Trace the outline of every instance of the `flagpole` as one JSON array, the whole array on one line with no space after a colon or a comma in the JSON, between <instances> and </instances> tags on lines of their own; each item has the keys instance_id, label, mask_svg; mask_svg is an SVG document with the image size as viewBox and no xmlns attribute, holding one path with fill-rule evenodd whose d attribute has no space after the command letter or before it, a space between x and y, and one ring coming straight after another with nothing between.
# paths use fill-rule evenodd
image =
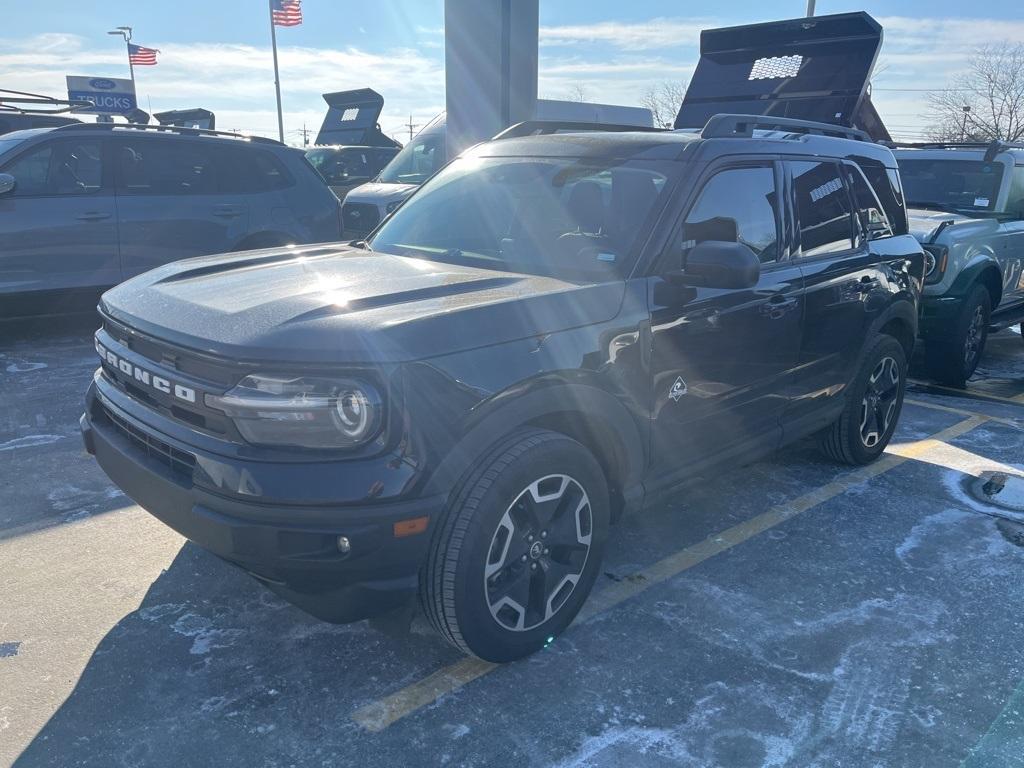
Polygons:
<instances>
[{"instance_id":1,"label":"flagpole","mask_svg":"<svg viewBox=\"0 0 1024 768\"><path fill-rule=\"evenodd\" d=\"M283 119L279 72L275 25L273 21L273 0L269 0L268 5L268 9L270 16L270 23L272 43L277 107L277 111L280 142L284 143Z\"/></svg>"},{"instance_id":2,"label":"flagpole","mask_svg":"<svg viewBox=\"0 0 1024 768\"><path fill-rule=\"evenodd\" d=\"M133 91L135 86L134 67L132 62L130 48L130 32L129 35L125 37L126 46L126 50L128 54L128 58L130 71L130 75L133 86Z\"/></svg>"}]
</instances>

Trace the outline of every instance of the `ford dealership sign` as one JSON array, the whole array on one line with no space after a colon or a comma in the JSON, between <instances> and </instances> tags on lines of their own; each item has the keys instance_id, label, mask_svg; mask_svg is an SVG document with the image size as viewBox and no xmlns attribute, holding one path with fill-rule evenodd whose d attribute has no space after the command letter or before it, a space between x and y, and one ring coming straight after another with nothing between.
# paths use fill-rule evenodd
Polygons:
<instances>
[{"instance_id":1,"label":"ford dealership sign","mask_svg":"<svg viewBox=\"0 0 1024 768\"><path fill-rule=\"evenodd\" d=\"M75 111L77 112L108 115L129 113L137 108L134 84L130 79L104 78L96 78L80 76L67 76L68 97L72 100L80 100L89 102L94 106Z\"/></svg>"}]
</instances>

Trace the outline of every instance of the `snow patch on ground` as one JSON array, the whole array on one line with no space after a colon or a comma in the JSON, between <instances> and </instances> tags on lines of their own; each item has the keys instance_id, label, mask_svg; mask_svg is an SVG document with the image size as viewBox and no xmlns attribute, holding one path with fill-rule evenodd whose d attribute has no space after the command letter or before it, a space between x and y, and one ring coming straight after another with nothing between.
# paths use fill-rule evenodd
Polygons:
<instances>
[{"instance_id":1,"label":"snow patch on ground","mask_svg":"<svg viewBox=\"0 0 1024 768\"><path fill-rule=\"evenodd\" d=\"M44 363L32 362L23 362L21 363L13 363L6 366L6 372L15 374L28 372L38 370L47 369L48 365Z\"/></svg>"},{"instance_id":2,"label":"snow patch on ground","mask_svg":"<svg viewBox=\"0 0 1024 768\"><path fill-rule=\"evenodd\" d=\"M192 638L193 642L190 653L194 655L205 655L216 649L231 647L237 639L245 634L241 629L221 629L214 627L212 619L190 612L179 617L171 627L174 632Z\"/></svg>"},{"instance_id":3,"label":"snow patch on ground","mask_svg":"<svg viewBox=\"0 0 1024 768\"><path fill-rule=\"evenodd\" d=\"M40 434L38 435L29 435L0 443L0 452L17 450L32 447L50 444L66 438L62 435Z\"/></svg>"}]
</instances>

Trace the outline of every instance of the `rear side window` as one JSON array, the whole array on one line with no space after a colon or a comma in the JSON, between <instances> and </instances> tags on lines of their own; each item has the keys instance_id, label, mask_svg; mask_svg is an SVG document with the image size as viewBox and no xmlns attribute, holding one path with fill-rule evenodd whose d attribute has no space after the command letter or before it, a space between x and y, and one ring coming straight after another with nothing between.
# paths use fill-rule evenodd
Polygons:
<instances>
[{"instance_id":1,"label":"rear side window","mask_svg":"<svg viewBox=\"0 0 1024 768\"><path fill-rule=\"evenodd\" d=\"M32 149L20 156L4 167L3 171L15 177L16 187L10 195L19 197L80 195L96 192L101 188L102 174L101 144L94 140L52 141Z\"/></svg>"},{"instance_id":2,"label":"rear side window","mask_svg":"<svg viewBox=\"0 0 1024 768\"><path fill-rule=\"evenodd\" d=\"M117 143L114 160L117 176L117 190L119 194L136 195L173 195L212 194L218 191L217 171L211 147L203 145L196 141L152 140L124 140Z\"/></svg>"},{"instance_id":3,"label":"rear side window","mask_svg":"<svg viewBox=\"0 0 1024 768\"><path fill-rule=\"evenodd\" d=\"M860 170L854 165L847 163L844 167L858 220L858 234L866 235L868 240L873 240L893 236L892 228L878 198Z\"/></svg>"},{"instance_id":4,"label":"rear side window","mask_svg":"<svg viewBox=\"0 0 1024 768\"><path fill-rule=\"evenodd\" d=\"M838 164L832 161L816 162L792 161L790 165L792 175L803 257L812 257L854 248L853 235L853 213L846 187L841 177Z\"/></svg>"},{"instance_id":5,"label":"rear side window","mask_svg":"<svg viewBox=\"0 0 1024 768\"><path fill-rule=\"evenodd\" d=\"M294 182L291 176L279 160L267 151L245 149L238 147L225 147L220 155L223 168L220 191L234 193L259 193L282 189L292 186Z\"/></svg>"},{"instance_id":6,"label":"rear side window","mask_svg":"<svg viewBox=\"0 0 1024 768\"><path fill-rule=\"evenodd\" d=\"M689 250L701 242L710 241L738 242L747 245L758 255L762 263L774 262L778 259L777 200L774 170L771 166L729 168L717 173L706 183L686 218L682 233L683 265Z\"/></svg>"}]
</instances>

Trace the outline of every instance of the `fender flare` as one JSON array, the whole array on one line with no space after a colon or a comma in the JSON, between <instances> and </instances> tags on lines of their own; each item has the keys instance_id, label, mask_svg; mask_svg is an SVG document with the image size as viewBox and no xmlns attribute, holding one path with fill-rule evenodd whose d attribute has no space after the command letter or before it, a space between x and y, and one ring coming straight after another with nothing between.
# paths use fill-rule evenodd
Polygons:
<instances>
[{"instance_id":1,"label":"fender flare","mask_svg":"<svg viewBox=\"0 0 1024 768\"><path fill-rule=\"evenodd\" d=\"M893 302L872 321L870 328L870 333L881 333L881 329L890 323L893 319L905 321L909 327L911 335L911 342L917 338L919 317L915 304L908 299L898 299Z\"/></svg>"},{"instance_id":2,"label":"fender flare","mask_svg":"<svg viewBox=\"0 0 1024 768\"><path fill-rule=\"evenodd\" d=\"M647 447L640 428L625 406L615 397L603 389L583 384L559 383L536 387L527 393L506 391L491 398L482 408L490 408L475 419L476 423L453 447L427 479L424 495L447 494L453 490L469 470L499 442L520 427L537 423L562 414L570 414L580 419L585 428L588 418L595 422L595 433L612 431L620 443L609 447L623 460L622 490L638 487L647 464Z\"/></svg>"},{"instance_id":3,"label":"fender flare","mask_svg":"<svg viewBox=\"0 0 1024 768\"><path fill-rule=\"evenodd\" d=\"M988 249L976 251L970 258L965 266L961 269L950 288L945 295L965 298L973 285L977 284L986 270L994 270L998 278L996 282L999 294L992 303L993 310L997 306L1002 296L1002 271L996 258Z\"/></svg>"}]
</instances>

